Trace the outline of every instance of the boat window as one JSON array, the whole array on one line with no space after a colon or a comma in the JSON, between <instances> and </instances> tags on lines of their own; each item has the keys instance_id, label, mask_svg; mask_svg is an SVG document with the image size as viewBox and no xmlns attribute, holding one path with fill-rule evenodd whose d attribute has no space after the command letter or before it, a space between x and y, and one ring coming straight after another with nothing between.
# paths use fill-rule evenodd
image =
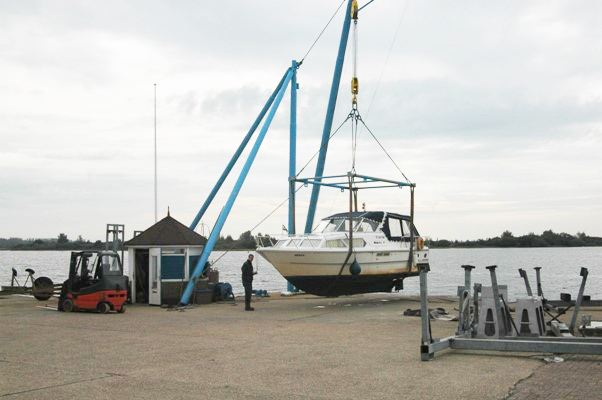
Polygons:
<instances>
[{"instance_id":1,"label":"boat window","mask_svg":"<svg viewBox=\"0 0 602 400\"><path fill-rule=\"evenodd\" d=\"M389 218L388 221L390 236L393 237L399 237L403 236L402 232L401 221L397 219Z\"/></svg>"},{"instance_id":2,"label":"boat window","mask_svg":"<svg viewBox=\"0 0 602 400\"><path fill-rule=\"evenodd\" d=\"M282 239L278 241L274 246L275 247L284 247L288 239Z\"/></svg>"},{"instance_id":3,"label":"boat window","mask_svg":"<svg viewBox=\"0 0 602 400\"><path fill-rule=\"evenodd\" d=\"M349 246L349 240L347 239L338 239L336 240L327 240L326 243L326 247L331 248L348 248ZM364 239L358 238L354 238L353 241L353 246L356 247L365 247L366 243Z\"/></svg>"},{"instance_id":4,"label":"boat window","mask_svg":"<svg viewBox=\"0 0 602 400\"><path fill-rule=\"evenodd\" d=\"M409 237L411 232L410 227L409 221L405 220L402 220L403 236Z\"/></svg>"},{"instance_id":5,"label":"boat window","mask_svg":"<svg viewBox=\"0 0 602 400\"><path fill-rule=\"evenodd\" d=\"M327 226L331 224L332 220L322 220L318 225L313 231L318 233L323 232L324 232L327 227Z\"/></svg>"},{"instance_id":6,"label":"boat window","mask_svg":"<svg viewBox=\"0 0 602 400\"><path fill-rule=\"evenodd\" d=\"M299 247L300 242L301 244L302 239L292 239L287 246L290 247Z\"/></svg>"},{"instance_id":7,"label":"boat window","mask_svg":"<svg viewBox=\"0 0 602 400\"><path fill-rule=\"evenodd\" d=\"M379 224L374 221L373 221L366 219L360 219L362 220L357 220L355 221L354 230L356 232L374 232Z\"/></svg>"},{"instance_id":8,"label":"boat window","mask_svg":"<svg viewBox=\"0 0 602 400\"><path fill-rule=\"evenodd\" d=\"M352 244L353 242L353 247L365 247L366 243L364 239L358 238L354 238ZM348 247L349 243L349 240L347 239L342 239L341 241L343 242L344 246L344 247Z\"/></svg>"},{"instance_id":9,"label":"boat window","mask_svg":"<svg viewBox=\"0 0 602 400\"><path fill-rule=\"evenodd\" d=\"M337 231L340 232L348 232L349 230L349 220L347 219L342 219L344 220L340 220L340 224L338 226Z\"/></svg>"},{"instance_id":10,"label":"boat window","mask_svg":"<svg viewBox=\"0 0 602 400\"><path fill-rule=\"evenodd\" d=\"M314 231L318 233L324 233L341 231L345 231L345 219L332 219L330 220L323 220Z\"/></svg>"},{"instance_id":11,"label":"boat window","mask_svg":"<svg viewBox=\"0 0 602 400\"><path fill-rule=\"evenodd\" d=\"M316 248L320 246L321 240L319 239L306 239L301 243L301 247L309 247Z\"/></svg>"},{"instance_id":12,"label":"boat window","mask_svg":"<svg viewBox=\"0 0 602 400\"><path fill-rule=\"evenodd\" d=\"M322 220L318 226L313 230L317 233L340 232L349 232L349 218L340 218L338 219ZM356 218L352 220L353 226L353 230L356 232L375 232L379 224L378 222L367 219L361 218Z\"/></svg>"},{"instance_id":13,"label":"boat window","mask_svg":"<svg viewBox=\"0 0 602 400\"><path fill-rule=\"evenodd\" d=\"M341 240L339 239L336 240L327 240L326 243L326 247L331 248L346 248L347 246L348 245Z\"/></svg>"}]
</instances>

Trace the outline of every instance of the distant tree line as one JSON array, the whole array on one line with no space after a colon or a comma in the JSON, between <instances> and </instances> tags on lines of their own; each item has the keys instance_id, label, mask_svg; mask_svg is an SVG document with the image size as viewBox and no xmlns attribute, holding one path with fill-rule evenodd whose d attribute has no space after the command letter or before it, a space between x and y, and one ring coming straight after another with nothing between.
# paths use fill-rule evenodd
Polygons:
<instances>
[{"instance_id":1,"label":"distant tree line","mask_svg":"<svg viewBox=\"0 0 602 400\"><path fill-rule=\"evenodd\" d=\"M105 243L99 240L93 242L83 239L80 234L77 240L69 240L66 234L60 233L57 238L45 239L24 239L12 237L13 238L0 238L0 250L77 250L81 251L86 250L105 250ZM263 236L260 232L255 238L249 230L240 235L238 239L234 239L229 235L225 237L221 236L218 239L215 248L217 250L250 250L254 249L259 245L267 246L271 239L269 235Z\"/></svg>"},{"instance_id":2,"label":"distant tree line","mask_svg":"<svg viewBox=\"0 0 602 400\"><path fill-rule=\"evenodd\" d=\"M241 234L237 240L235 240L229 235L225 237L221 236L217 240L215 248L217 250L254 250L258 246L270 246L272 239L269 235L263 235L259 233L254 237L251 233L251 231L246 231Z\"/></svg>"},{"instance_id":3,"label":"distant tree line","mask_svg":"<svg viewBox=\"0 0 602 400\"><path fill-rule=\"evenodd\" d=\"M0 238L0 249L7 250L105 250L105 244L99 240L93 242L83 239L81 235L79 235L77 240L69 240L66 234L60 233L57 238L45 239L33 239L9 238L8 239Z\"/></svg>"},{"instance_id":4,"label":"distant tree line","mask_svg":"<svg viewBox=\"0 0 602 400\"><path fill-rule=\"evenodd\" d=\"M530 234L516 237L509 231L505 231L498 237L484 239L461 241L456 240L452 241L444 239L430 240L429 244L430 248L476 248L499 247L567 247L602 246L602 238L588 236L584 233L580 232L575 235L564 233L556 233L551 230L547 230L540 235ZM83 239L80 234L76 240L69 240L65 233L60 233L57 238L43 239L0 238L0 250L105 250L105 243L99 240L93 242ZM215 250L252 250L259 246L271 246L274 240L271 236L259 233L254 237L249 230L241 234L237 240L233 239L231 235L221 236L217 239Z\"/></svg>"},{"instance_id":5,"label":"distant tree line","mask_svg":"<svg viewBox=\"0 0 602 400\"><path fill-rule=\"evenodd\" d=\"M547 230L540 235L531 234L516 237L509 231L503 232L501 236L487 239L482 239L471 241L452 241L443 239L431 240L429 246L432 248L476 248L499 247L567 247L602 246L602 238L588 236L584 233L580 232L575 235L571 235L566 233L556 233L551 230Z\"/></svg>"}]
</instances>

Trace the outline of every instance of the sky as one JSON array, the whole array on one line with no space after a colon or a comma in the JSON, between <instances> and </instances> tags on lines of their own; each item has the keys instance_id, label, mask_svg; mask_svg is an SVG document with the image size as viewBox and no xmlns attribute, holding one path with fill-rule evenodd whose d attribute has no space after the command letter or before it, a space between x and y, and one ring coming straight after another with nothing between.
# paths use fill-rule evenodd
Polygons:
<instances>
[{"instance_id":1,"label":"sky","mask_svg":"<svg viewBox=\"0 0 602 400\"><path fill-rule=\"evenodd\" d=\"M106 224L124 224L126 240L155 223L154 139L156 126L158 220L169 214L186 225L190 224L292 60L304 61L298 71L297 168L300 177L314 176L327 105L345 10L342 0L258 1L62 1L4 0L0 4L0 237L53 238L64 232L71 239L104 240ZM360 11L357 29L358 110L364 122L388 153L384 152L366 129L358 130L355 172L387 179L415 182L415 222L420 234L437 239L470 240L500 236L506 229L517 236L546 231L602 235L602 3L595 1L508 1L504 2L375 0ZM279 235L287 221L290 98L287 92L221 233L237 238L243 231ZM406 187L360 191L359 200L368 209L409 214L410 194ZM345 175L352 167L352 129L347 122L330 141L324 175ZM246 149L196 230L206 236L214 225L249 154ZM351 110L352 40L350 36L333 125L339 127ZM348 195L335 189L322 188L315 220L348 210ZM311 187L297 192L296 220L298 232L304 228ZM334 14L332 21L309 53L311 46Z\"/></svg>"}]
</instances>

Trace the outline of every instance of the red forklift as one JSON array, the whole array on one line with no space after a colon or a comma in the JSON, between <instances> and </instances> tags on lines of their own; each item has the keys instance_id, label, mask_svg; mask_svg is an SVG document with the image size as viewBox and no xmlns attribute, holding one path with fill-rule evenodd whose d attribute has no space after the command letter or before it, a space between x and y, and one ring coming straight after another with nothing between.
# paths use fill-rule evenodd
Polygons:
<instances>
[{"instance_id":1,"label":"red forklift","mask_svg":"<svg viewBox=\"0 0 602 400\"><path fill-rule=\"evenodd\" d=\"M123 275L123 267L119 256L116 252L108 251L84 251L80 252L71 252L69 278L63 283L59 297L58 310L68 312L80 310L88 310L103 313L114 311L121 313L125 312L125 303L128 298L128 277Z\"/></svg>"}]
</instances>

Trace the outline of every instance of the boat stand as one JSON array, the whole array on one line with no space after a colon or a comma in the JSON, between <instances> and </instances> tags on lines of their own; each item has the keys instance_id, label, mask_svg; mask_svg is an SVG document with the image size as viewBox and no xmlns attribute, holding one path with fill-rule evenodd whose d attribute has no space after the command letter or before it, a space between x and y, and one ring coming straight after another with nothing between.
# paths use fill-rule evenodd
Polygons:
<instances>
[{"instance_id":1,"label":"boat stand","mask_svg":"<svg viewBox=\"0 0 602 400\"><path fill-rule=\"evenodd\" d=\"M465 312L458 326L456 335L438 339L432 337L430 318L428 310L428 286L427 277L430 267L426 264L418 264L420 275L420 286L422 329L422 335L420 351L422 361L432 360L437 352L448 349L542 353L556 353L602 355L602 339L569 336L557 337L535 336L521 336L522 326L520 331L513 332L510 327L514 322L508 311L505 299L499 295L500 289L497 284L495 270L496 266L489 266L492 282L492 288L497 319L495 334L487 338L476 338L479 314L477 310L478 306L478 295L481 290L481 284L475 284L474 297L474 308L460 306L460 312L466 310L473 315L472 321ZM470 289L470 266L463 266L465 270L465 286L461 294L466 297L467 293ZM585 278L580 289L580 298L582 296ZM492 324L495 320L487 318L486 324ZM541 289L538 270L538 275L538 293ZM575 313L573 321L577 318ZM582 277L584 273L582 269Z\"/></svg>"}]
</instances>

